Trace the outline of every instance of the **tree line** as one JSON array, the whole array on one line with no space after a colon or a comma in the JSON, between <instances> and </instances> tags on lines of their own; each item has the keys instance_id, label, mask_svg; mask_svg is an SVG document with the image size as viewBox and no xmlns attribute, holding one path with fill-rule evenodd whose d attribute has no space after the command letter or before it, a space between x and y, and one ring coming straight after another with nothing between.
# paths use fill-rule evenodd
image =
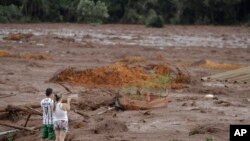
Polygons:
<instances>
[{"instance_id":1,"label":"tree line","mask_svg":"<svg viewBox=\"0 0 250 141\"><path fill-rule=\"evenodd\" d=\"M13 22L73 22L96 23L115 23L138 24L142 24L158 26L165 23L168 24L222 24L226 25L231 24L237 24L250 23L250 0L0 0L0 22L4 23Z\"/></svg>"}]
</instances>

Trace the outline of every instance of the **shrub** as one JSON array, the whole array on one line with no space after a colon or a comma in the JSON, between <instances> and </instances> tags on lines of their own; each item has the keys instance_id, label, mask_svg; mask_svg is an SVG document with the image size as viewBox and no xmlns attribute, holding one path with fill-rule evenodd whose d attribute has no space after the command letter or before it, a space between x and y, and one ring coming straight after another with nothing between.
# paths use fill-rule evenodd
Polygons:
<instances>
[{"instance_id":1,"label":"shrub","mask_svg":"<svg viewBox=\"0 0 250 141\"><path fill-rule=\"evenodd\" d=\"M146 20L146 23L145 23L147 27L155 27L159 28L164 27L164 20L162 16L155 14L157 13L153 10L150 10L148 16Z\"/></svg>"},{"instance_id":2,"label":"shrub","mask_svg":"<svg viewBox=\"0 0 250 141\"><path fill-rule=\"evenodd\" d=\"M99 1L97 1L95 5L94 1L88 0L81 0L78 5L77 10L78 17L78 21L84 21L90 23L102 23L104 20L105 19L109 17L108 12L107 6L103 2Z\"/></svg>"},{"instance_id":3,"label":"shrub","mask_svg":"<svg viewBox=\"0 0 250 141\"><path fill-rule=\"evenodd\" d=\"M138 14L138 12L134 9L129 9L127 13L123 19L124 22L125 20L125 23L135 24L139 24L143 23L144 19L144 17L142 15Z\"/></svg>"}]
</instances>

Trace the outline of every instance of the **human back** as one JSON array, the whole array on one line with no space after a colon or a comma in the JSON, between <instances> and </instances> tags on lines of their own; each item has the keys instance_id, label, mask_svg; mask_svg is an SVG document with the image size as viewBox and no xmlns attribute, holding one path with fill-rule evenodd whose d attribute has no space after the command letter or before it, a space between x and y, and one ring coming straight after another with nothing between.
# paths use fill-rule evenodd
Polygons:
<instances>
[{"instance_id":1,"label":"human back","mask_svg":"<svg viewBox=\"0 0 250 141\"><path fill-rule=\"evenodd\" d=\"M41 105L43 113L43 124L46 125L53 124L53 118L52 111L53 103L54 103L52 99L51 98L47 98L47 97L43 99L42 98Z\"/></svg>"},{"instance_id":2,"label":"human back","mask_svg":"<svg viewBox=\"0 0 250 141\"><path fill-rule=\"evenodd\" d=\"M63 110L63 104L61 103L57 103L55 109L54 114L53 112L54 120L54 121L63 120L68 121L68 118L67 111Z\"/></svg>"},{"instance_id":3,"label":"human back","mask_svg":"<svg viewBox=\"0 0 250 141\"><path fill-rule=\"evenodd\" d=\"M70 109L70 103L71 99L69 98L67 99L67 103L62 103L63 97L62 99L62 94L59 95L55 94L54 97L53 114L53 124L56 135L56 141L64 141L65 138L69 128L68 125L68 118L67 111L71 110Z\"/></svg>"},{"instance_id":4,"label":"human back","mask_svg":"<svg viewBox=\"0 0 250 141\"><path fill-rule=\"evenodd\" d=\"M42 99L40 103L43 113L43 124L41 130L42 141L43 140L47 140L45 139L53 140L55 139L55 135L53 127L53 113L52 113L54 102L52 98L50 97L52 97L53 89L49 88L47 88L45 93L46 95L46 97Z\"/></svg>"}]
</instances>

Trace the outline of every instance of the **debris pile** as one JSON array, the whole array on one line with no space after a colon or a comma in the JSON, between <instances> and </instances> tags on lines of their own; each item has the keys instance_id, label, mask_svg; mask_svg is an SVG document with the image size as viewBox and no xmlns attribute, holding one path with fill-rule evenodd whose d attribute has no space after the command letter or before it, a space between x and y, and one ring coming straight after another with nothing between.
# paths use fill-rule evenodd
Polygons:
<instances>
[{"instance_id":1,"label":"debris pile","mask_svg":"<svg viewBox=\"0 0 250 141\"><path fill-rule=\"evenodd\" d=\"M6 57L10 56L10 53L6 51L2 50L0 50L0 57Z\"/></svg>"},{"instance_id":2,"label":"debris pile","mask_svg":"<svg viewBox=\"0 0 250 141\"><path fill-rule=\"evenodd\" d=\"M136 99L133 97L124 95L123 97L119 98L119 102L122 106L122 109L127 110L145 110L153 108L166 107L167 107L168 103L168 98L165 94L165 96L161 96L153 94L136 94L132 96L137 96ZM137 98L140 97L139 99Z\"/></svg>"},{"instance_id":3,"label":"debris pile","mask_svg":"<svg viewBox=\"0 0 250 141\"><path fill-rule=\"evenodd\" d=\"M191 82L191 77L188 72L180 71L182 70L178 69L178 73L177 74L174 78L171 83L171 89L183 89L184 87L183 83L184 84L190 84Z\"/></svg>"},{"instance_id":4,"label":"debris pile","mask_svg":"<svg viewBox=\"0 0 250 141\"><path fill-rule=\"evenodd\" d=\"M5 40L19 41L23 39L27 39L33 36L33 34L31 33L25 33L27 34L19 33L9 33L11 34L7 34L9 35L3 38Z\"/></svg>"},{"instance_id":5,"label":"debris pile","mask_svg":"<svg viewBox=\"0 0 250 141\"><path fill-rule=\"evenodd\" d=\"M172 72L174 71L166 65L152 65L151 64L152 68L156 74L163 75L168 75Z\"/></svg>"},{"instance_id":6,"label":"debris pile","mask_svg":"<svg viewBox=\"0 0 250 141\"><path fill-rule=\"evenodd\" d=\"M6 57L21 58L25 59L40 60L48 60L50 57L46 55L42 54L37 54L25 53L23 54L19 53L21 54L16 54L8 52L9 51L0 50L0 57Z\"/></svg>"},{"instance_id":7,"label":"debris pile","mask_svg":"<svg viewBox=\"0 0 250 141\"><path fill-rule=\"evenodd\" d=\"M33 54L27 53L25 54L21 54L17 55L17 58L29 59L38 60L47 60L50 58L46 55L42 54Z\"/></svg>"},{"instance_id":8,"label":"debris pile","mask_svg":"<svg viewBox=\"0 0 250 141\"><path fill-rule=\"evenodd\" d=\"M188 84L190 83L190 76L184 74L180 72L172 77L171 73L175 74L171 68L166 65L149 65L145 67L139 66L135 66L131 67L125 64L120 63L117 63L97 68L82 70L78 70L74 68L67 68L63 70L51 78L50 81L55 83L66 82L70 84L83 86L92 88L101 86L114 87L129 87L134 86L139 88L152 89L156 90L169 88L172 81L180 85L183 83ZM183 88L181 87L176 89Z\"/></svg>"},{"instance_id":9,"label":"debris pile","mask_svg":"<svg viewBox=\"0 0 250 141\"><path fill-rule=\"evenodd\" d=\"M159 61L164 61L165 59L165 57L161 54L155 54L155 59Z\"/></svg>"},{"instance_id":10,"label":"debris pile","mask_svg":"<svg viewBox=\"0 0 250 141\"><path fill-rule=\"evenodd\" d=\"M116 63L111 65L98 68L90 69L82 70L84 71L73 69L75 68L67 68L51 79L52 82L66 82L77 85L80 85L92 87L104 85L109 86L114 86L118 87L121 86L125 86L133 83L135 84L140 83L143 81L147 81L151 79L152 79L146 72L142 67L130 67L127 65L119 63Z\"/></svg>"}]
</instances>

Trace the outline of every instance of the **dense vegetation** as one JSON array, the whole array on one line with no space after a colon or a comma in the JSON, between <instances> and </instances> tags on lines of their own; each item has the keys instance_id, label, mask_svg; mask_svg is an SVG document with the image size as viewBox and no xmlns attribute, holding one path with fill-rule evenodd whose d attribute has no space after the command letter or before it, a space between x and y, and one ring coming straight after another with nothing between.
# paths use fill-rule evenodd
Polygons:
<instances>
[{"instance_id":1,"label":"dense vegetation","mask_svg":"<svg viewBox=\"0 0 250 141\"><path fill-rule=\"evenodd\" d=\"M171 24L235 24L250 23L250 0L0 0L0 22L6 23L11 22L70 22L111 23L145 24L148 26L152 26L161 27L164 23Z\"/></svg>"}]
</instances>

